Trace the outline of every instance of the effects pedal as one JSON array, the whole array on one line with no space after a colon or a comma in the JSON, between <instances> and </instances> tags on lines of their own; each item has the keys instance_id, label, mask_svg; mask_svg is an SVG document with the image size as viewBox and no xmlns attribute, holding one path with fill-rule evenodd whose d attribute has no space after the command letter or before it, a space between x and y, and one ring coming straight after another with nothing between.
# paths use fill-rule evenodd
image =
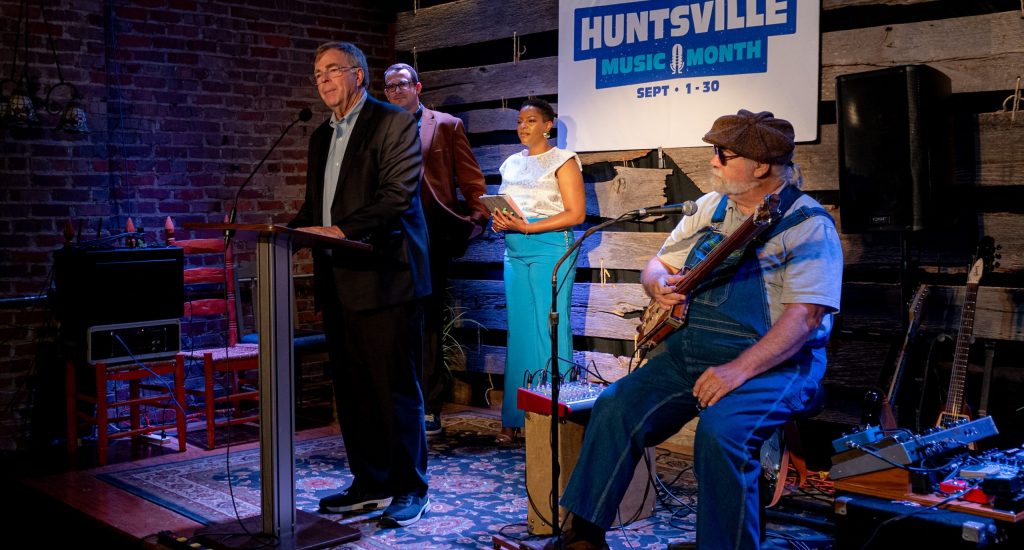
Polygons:
<instances>
[{"instance_id":1,"label":"effects pedal","mask_svg":"<svg viewBox=\"0 0 1024 550\"><path fill-rule=\"evenodd\" d=\"M882 439L884 436L880 427L868 425L862 430L842 436L832 442L833 448L836 453L841 453L857 446L870 445Z\"/></svg>"},{"instance_id":2,"label":"effects pedal","mask_svg":"<svg viewBox=\"0 0 1024 550\"><path fill-rule=\"evenodd\" d=\"M946 494L950 495L962 492L969 487L968 481L961 479L954 479L941 482L939 485L939 490ZM981 504L988 504L991 499L983 490L977 487L973 487L958 498L961 500Z\"/></svg>"}]
</instances>

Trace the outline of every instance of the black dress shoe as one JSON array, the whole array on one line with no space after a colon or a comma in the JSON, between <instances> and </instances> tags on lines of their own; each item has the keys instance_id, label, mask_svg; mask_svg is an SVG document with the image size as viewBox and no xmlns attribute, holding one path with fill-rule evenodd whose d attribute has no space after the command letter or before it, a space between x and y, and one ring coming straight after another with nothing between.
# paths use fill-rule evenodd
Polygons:
<instances>
[{"instance_id":1,"label":"black dress shoe","mask_svg":"<svg viewBox=\"0 0 1024 550\"><path fill-rule=\"evenodd\" d=\"M365 493L350 488L338 493L322 498L319 502L319 511L322 513L341 513L370 511L387 506L391 502L392 498L387 495L377 495Z\"/></svg>"}]
</instances>

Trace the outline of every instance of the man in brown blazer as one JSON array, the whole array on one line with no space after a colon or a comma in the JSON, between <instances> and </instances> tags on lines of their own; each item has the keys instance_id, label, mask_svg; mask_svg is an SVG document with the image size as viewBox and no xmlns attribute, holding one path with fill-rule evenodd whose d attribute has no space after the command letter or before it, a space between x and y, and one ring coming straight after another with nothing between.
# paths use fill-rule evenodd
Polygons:
<instances>
[{"instance_id":1,"label":"man in brown blazer","mask_svg":"<svg viewBox=\"0 0 1024 550\"><path fill-rule=\"evenodd\" d=\"M419 97L422 87L415 68L401 62L385 70L385 93L389 102L414 114L418 120L422 153L421 187L420 193L429 233L431 282L433 293L425 307L424 353L422 383L425 405L425 424L427 436L441 433L441 409L449 376L443 365L442 324L450 259L463 255L470 240L483 233L490 217L486 207L478 198L486 192L485 179L471 150L461 120L448 114L424 108ZM461 192L465 202L458 200L456 188Z\"/></svg>"}]
</instances>

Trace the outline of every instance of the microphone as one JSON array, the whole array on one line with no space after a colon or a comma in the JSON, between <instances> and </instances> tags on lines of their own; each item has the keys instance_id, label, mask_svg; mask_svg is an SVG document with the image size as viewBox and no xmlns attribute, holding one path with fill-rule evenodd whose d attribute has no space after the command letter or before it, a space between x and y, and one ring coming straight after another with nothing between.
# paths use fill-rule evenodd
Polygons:
<instances>
[{"instance_id":1,"label":"microphone","mask_svg":"<svg viewBox=\"0 0 1024 550\"><path fill-rule=\"evenodd\" d=\"M243 190L253 178L256 173L282 140L290 129L298 122L306 122L312 119L312 111L307 107L303 107L300 111L297 118L289 123L246 179L239 187L233 200L232 207L226 221L229 225L235 223L237 212L237 208L240 195ZM232 238L235 231L230 229L226 229L224 235L226 248Z\"/></svg>"},{"instance_id":2,"label":"microphone","mask_svg":"<svg viewBox=\"0 0 1024 550\"><path fill-rule=\"evenodd\" d=\"M694 201L687 201L682 203L644 208L639 209L634 211L636 218L641 218L658 215L679 214L686 216L691 216L697 212L697 206Z\"/></svg>"}]
</instances>

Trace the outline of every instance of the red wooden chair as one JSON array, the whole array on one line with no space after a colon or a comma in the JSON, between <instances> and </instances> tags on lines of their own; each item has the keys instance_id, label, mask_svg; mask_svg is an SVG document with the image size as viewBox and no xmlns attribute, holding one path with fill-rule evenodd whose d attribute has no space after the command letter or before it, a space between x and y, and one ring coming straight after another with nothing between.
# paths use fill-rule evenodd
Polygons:
<instances>
[{"instance_id":1,"label":"red wooden chair","mask_svg":"<svg viewBox=\"0 0 1024 550\"><path fill-rule=\"evenodd\" d=\"M186 358L202 362L204 386L200 389L186 389L189 394L201 396L203 401L208 448L214 448L217 428L258 421L258 371L259 365L257 344L239 343L235 290L235 277L231 248L226 248L223 238L180 240L173 240L173 226L168 222L168 243L183 247L187 265L194 263L200 266L185 268L184 279L187 299L198 288L216 288L219 296L188 300L185 304L185 321L183 329L188 329L193 339L197 336L194 329L197 325L227 323L225 345L198 349L183 349L181 354ZM231 411L229 418L217 419L218 406L228 404Z\"/></svg>"},{"instance_id":2,"label":"red wooden chair","mask_svg":"<svg viewBox=\"0 0 1024 550\"><path fill-rule=\"evenodd\" d=\"M66 362L67 436L68 451L73 457L78 451L78 426L83 422L97 427L97 439L98 459L100 465L107 464L109 440L120 438L137 438L145 434L175 430L178 441L178 449L183 453L186 449L186 425L183 358L179 356L171 360L113 365L102 363L88 365L70 361ZM169 409L174 412L174 422L168 422L159 417L156 423L143 425L142 407L153 407L164 410ZM121 399L117 394L117 384L120 380L128 382L128 399ZM109 433L109 424L129 421L129 430ZM94 384L84 384L79 388L78 379L82 373L94 377ZM95 414L83 412L78 406L83 403L90 405L87 409ZM116 382L113 394L109 393L108 382ZM118 416L123 407L128 407L128 416ZM163 377L173 374L173 384L169 384Z\"/></svg>"}]
</instances>

